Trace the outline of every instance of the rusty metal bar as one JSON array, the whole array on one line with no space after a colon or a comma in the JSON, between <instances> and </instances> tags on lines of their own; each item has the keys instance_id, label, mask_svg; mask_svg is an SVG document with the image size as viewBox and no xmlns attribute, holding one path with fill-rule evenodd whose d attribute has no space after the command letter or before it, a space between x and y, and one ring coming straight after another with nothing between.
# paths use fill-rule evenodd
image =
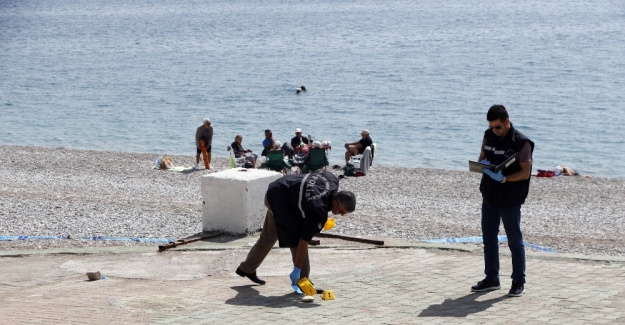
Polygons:
<instances>
[{"instance_id":1,"label":"rusty metal bar","mask_svg":"<svg viewBox=\"0 0 625 325\"><path fill-rule=\"evenodd\" d=\"M224 234L221 232L216 232L218 233L213 233L195 237L190 237L183 239L178 240L165 245L159 245L159 252L161 252L170 248L173 248L193 242L210 238L218 236Z\"/></svg>"},{"instance_id":2,"label":"rusty metal bar","mask_svg":"<svg viewBox=\"0 0 625 325\"><path fill-rule=\"evenodd\" d=\"M352 241L370 244L377 245L384 245L384 241L378 240L367 239L355 237L346 236L342 235L327 233L319 233L315 235L316 237L335 238L344 240L348 241Z\"/></svg>"}]
</instances>

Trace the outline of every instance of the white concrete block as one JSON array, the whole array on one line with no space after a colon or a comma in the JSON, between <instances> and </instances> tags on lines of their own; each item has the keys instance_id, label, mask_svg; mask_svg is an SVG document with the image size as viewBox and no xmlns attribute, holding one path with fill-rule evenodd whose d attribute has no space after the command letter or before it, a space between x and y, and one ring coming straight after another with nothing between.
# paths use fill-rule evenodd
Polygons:
<instances>
[{"instance_id":1,"label":"white concrete block","mask_svg":"<svg viewBox=\"0 0 625 325\"><path fill-rule=\"evenodd\" d=\"M203 231L222 231L233 234L246 234L255 232L262 228L267 209L264 204L264 198L269 184L283 175L273 171L258 169L233 168L215 173L205 175L201 177L201 191L204 203L202 209Z\"/></svg>"}]
</instances>

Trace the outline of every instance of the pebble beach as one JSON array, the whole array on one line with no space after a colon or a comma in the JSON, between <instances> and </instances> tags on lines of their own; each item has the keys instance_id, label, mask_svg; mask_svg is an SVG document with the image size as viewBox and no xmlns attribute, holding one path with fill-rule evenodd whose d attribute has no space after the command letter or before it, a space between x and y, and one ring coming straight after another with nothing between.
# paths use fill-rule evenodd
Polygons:
<instances>
[{"instance_id":1,"label":"pebble beach","mask_svg":"<svg viewBox=\"0 0 625 325\"><path fill-rule=\"evenodd\" d=\"M130 238L165 238L180 239L200 233L202 229L202 197L200 191L200 176L227 169L227 158L214 158L210 171L202 169L185 172L152 169L157 154L94 151L74 149L14 146L1 145L0 151L0 236L63 236L65 239L43 240L0 240L0 250L133 245L156 245L129 241L86 240L82 237L99 236ZM356 193L358 204L354 213L338 218L332 233L373 238L398 238L413 241L480 236L480 212L481 196L479 189L480 173L422 168L406 168L376 165L375 160L369 174L364 177L350 177L341 180L340 188ZM549 178L533 177L528 198L522 209L522 227L525 242L561 253L625 256L625 179L562 176ZM195 166L195 156L172 156L175 166ZM327 169L339 175L342 170Z\"/></svg>"}]
</instances>

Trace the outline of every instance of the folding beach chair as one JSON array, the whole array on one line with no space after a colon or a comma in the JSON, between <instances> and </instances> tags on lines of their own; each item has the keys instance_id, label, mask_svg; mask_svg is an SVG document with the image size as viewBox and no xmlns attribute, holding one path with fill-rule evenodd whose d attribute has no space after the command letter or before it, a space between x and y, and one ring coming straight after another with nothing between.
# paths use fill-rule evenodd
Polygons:
<instances>
[{"instance_id":1,"label":"folding beach chair","mask_svg":"<svg viewBox=\"0 0 625 325\"><path fill-rule=\"evenodd\" d=\"M365 175L368 173L368 169L371 167L373 159L375 156L376 144L374 143L370 146L366 147L362 154L356 155L351 157L349 163L350 164L357 167L359 166L360 171Z\"/></svg>"},{"instance_id":2,"label":"folding beach chair","mask_svg":"<svg viewBox=\"0 0 625 325\"><path fill-rule=\"evenodd\" d=\"M311 148L306 159L305 158L304 164L302 167L302 173L307 173L312 171L316 171L327 168L325 167L329 165L329 163L327 159L326 150L322 148Z\"/></svg>"},{"instance_id":3,"label":"folding beach chair","mask_svg":"<svg viewBox=\"0 0 625 325\"><path fill-rule=\"evenodd\" d=\"M266 156L267 158L265 162L261 164L260 168L265 168L276 171L286 174L290 171L291 165L286 161L285 161L283 152L280 150L276 151L268 151Z\"/></svg>"},{"instance_id":4,"label":"folding beach chair","mask_svg":"<svg viewBox=\"0 0 625 325\"><path fill-rule=\"evenodd\" d=\"M226 146L230 154L229 165L230 168L242 167L244 166L246 161L246 156L242 155L238 158L236 158L233 150L232 149L230 145Z\"/></svg>"}]
</instances>

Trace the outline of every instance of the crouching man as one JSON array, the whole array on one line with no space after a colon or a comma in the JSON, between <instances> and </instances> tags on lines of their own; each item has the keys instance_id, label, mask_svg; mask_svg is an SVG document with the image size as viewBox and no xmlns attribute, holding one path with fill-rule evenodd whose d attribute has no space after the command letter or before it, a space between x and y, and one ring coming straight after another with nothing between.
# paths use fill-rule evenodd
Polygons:
<instances>
[{"instance_id":1,"label":"crouching man","mask_svg":"<svg viewBox=\"0 0 625 325\"><path fill-rule=\"evenodd\" d=\"M308 244L311 239L322 230L328 219L328 213L344 215L354 211L356 203L355 195L349 191L338 191L339 179L333 174L326 171L316 173L287 175L271 183L265 196L265 205L268 209L260 237L236 271L239 276L246 277L258 284L264 285L265 281L257 277L256 271L277 241L280 247L290 247L294 268L290 275L291 284L296 291L298 279L305 277L309 278L310 270L308 251Z\"/></svg>"}]
</instances>

